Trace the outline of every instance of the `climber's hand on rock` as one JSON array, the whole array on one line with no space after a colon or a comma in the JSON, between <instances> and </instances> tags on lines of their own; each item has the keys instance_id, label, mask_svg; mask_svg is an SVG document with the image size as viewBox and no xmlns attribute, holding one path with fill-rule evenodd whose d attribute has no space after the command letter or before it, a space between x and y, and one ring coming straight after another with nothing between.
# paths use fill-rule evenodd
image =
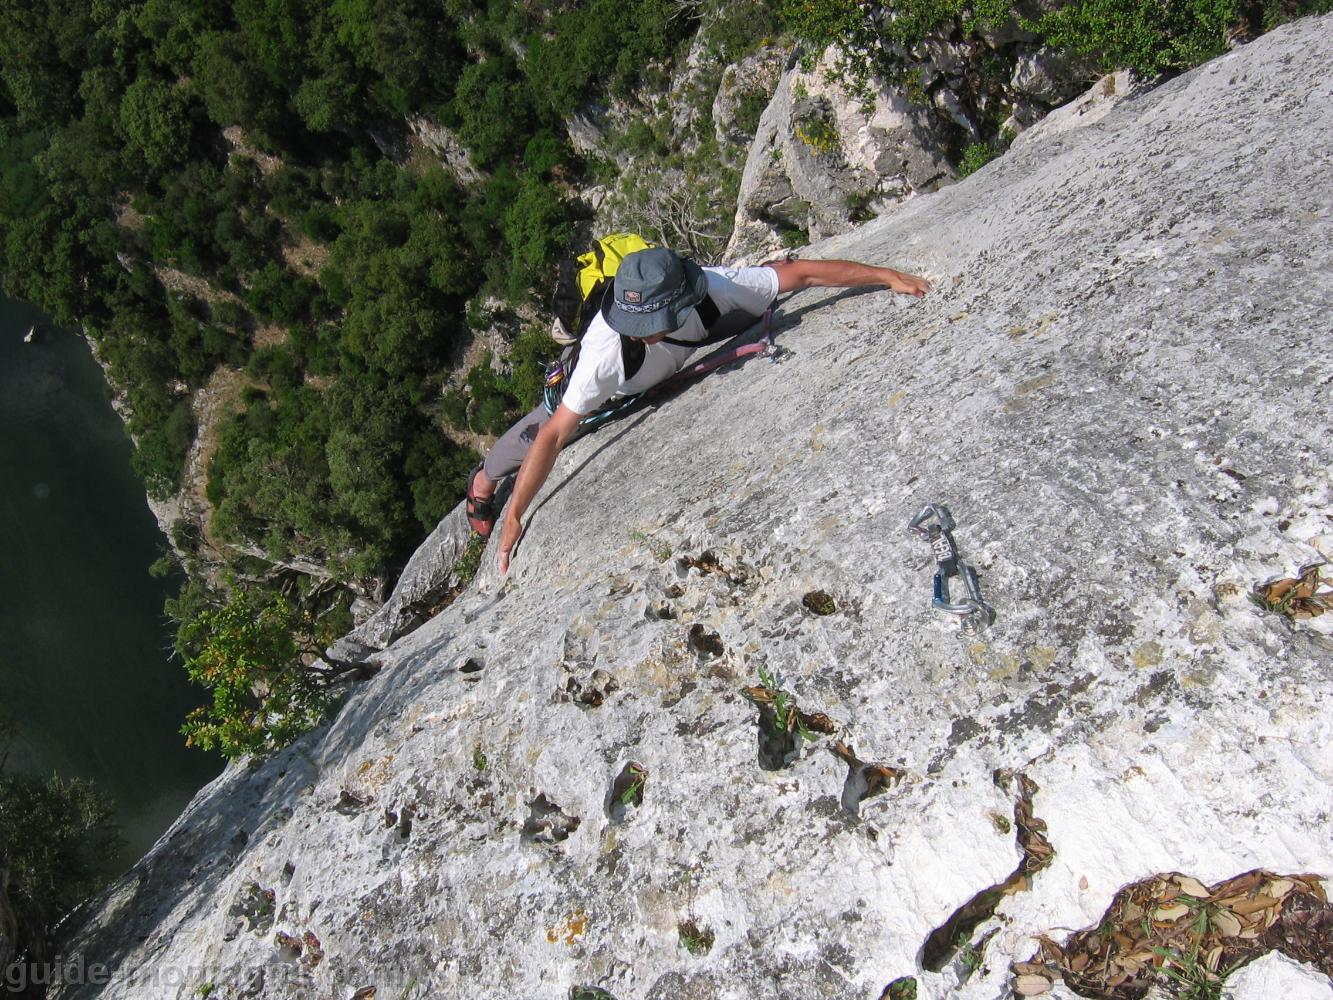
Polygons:
<instances>
[{"instance_id":1,"label":"climber's hand on rock","mask_svg":"<svg viewBox=\"0 0 1333 1000\"><path fill-rule=\"evenodd\" d=\"M890 279L887 283L891 290L903 294L907 294L919 298L931 290L931 284L925 279L907 272L892 271Z\"/></svg>"},{"instance_id":2,"label":"climber's hand on rock","mask_svg":"<svg viewBox=\"0 0 1333 1000\"><path fill-rule=\"evenodd\" d=\"M511 516L506 516L503 522L499 550L499 571L502 576L507 574L513 551L523 533L523 528L519 519Z\"/></svg>"}]
</instances>

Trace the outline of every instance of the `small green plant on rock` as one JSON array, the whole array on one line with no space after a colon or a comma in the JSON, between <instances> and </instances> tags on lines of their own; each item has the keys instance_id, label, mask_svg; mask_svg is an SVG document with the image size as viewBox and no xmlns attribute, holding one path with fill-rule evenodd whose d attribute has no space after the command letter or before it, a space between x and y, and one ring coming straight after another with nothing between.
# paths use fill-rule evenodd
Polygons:
<instances>
[{"instance_id":1,"label":"small green plant on rock","mask_svg":"<svg viewBox=\"0 0 1333 1000\"><path fill-rule=\"evenodd\" d=\"M966 976L970 976L982 966L982 957L980 949L974 946L967 934L959 934L956 943L959 959Z\"/></svg>"},{"instance_id":2,"label":"small green plant on rock","mask_svg":"<svg viewBox=\"0 0 1333 1000\"><path fill-rule=\"evenodd\" d=\"M665 561L671 557L674 550L670 543L663 541L656 541L644 532L634 528L629 535L630 539L648 549L658 561Z\"/></svg>"},{"instance_id":3,"label":"small green plant on rock","mask_svg":"<svg viewBox=\"0 0 1333 1000\"><path fill-rule=\"evenodd\" d=\"M790 694L784 688L781 676L760 666L758 673L761 688L767 694L767 703L772 707L772 717L770 724L776 734L794 733L797 738L812 742L817 738L811 729L804 714L800 712Z\"/></svg>"},{"instance_id":4,"label":"small green plant on rock","mask_svg":"<svg viewBox=\"0 0 1333 1000\"><path fill-rule=\"evenodd\" d=\"M681 944L692 955L700 957L709 953L715 942L715 933L709 928L701 925L693 917L678 924L678 931Z\"/></svg>"},{"instance_id":5,"label":"small green plant on rock","mask_svg":"<svg viewBox=\"0 0 1333 1000\"><path fill-rule=\"evenodd\" d=\"M1224 973L1210 971L1195 952L1185 953L1175 950L1158 947L1153 950L1162 960L1161 972L1174 986L1173 994L1179 1000L1221 1000Z\"/></svg>"},{"instance_id":6,"label":"small green plant on rock","mask_svg":"<svg viewBox=\"0 0 1333 1000\"><path fill-rule=\"evenodd\" d=\"M765 90L751 90L743 93L739 99L735 113L735 122L737 130L749 136L753 136L756 132L764 111L767 107L771 97Z\"/></svg>"},{"instance_id":7,"label":"small green plant on rock","mask_svg":"<svg viewBox=\"0 0 1333 1000\"><path fill-rule=\"evenodd\" d=\"M475 770L480 771L484 771L487 766L488 761L480 743L474 745L472 753L472 763Z\"/></svg>"},{"instance_id":8,"label":"small green plant on rock","mask_svg":"<svg viewBox=\"0 0 1333 1000\"><path fill-rule=\"evenodd\" d=\"M795 134L805 145L818 155L831 155L841 150L841 137L831 112L824 107L803 117L795 126Z\"/></svg>"},{"instance_id":9,"label":"small green plant on rock","mask_svg":"<svg viewBox=\"0 0 1333 1000\"><path fill-rule=\"evenodd\" d=\"M647 778L647 769L635 764L631 764L627 766L628 783L618 796L621 806L639 805L642 801Z\"/></svg>"},{"instance_id":10,"label":"small green plant on rock","mask_svg":"<svg viewBox=\"0 0 1333 1000\"><path fill-rule=\"evenodd\" d=\"M454 571L458 581L457 587L461 590L471 583L480 567L481 559L487 543L487 539L473 532L469 537L463 551L455 564Z\"/></svg>"},{"instance_id":11,"label":"small green plant on rock","mask_svg":"<svg viewBox=\"0 0 1333 1000\"><path fill-rule=\"evenodd\" d=\"M917 1000L918 995L916 978L909 976L904 976L890 982L882 993L881 1000Z\"/></svg>"},{"instance_id":12,"label":"small green plant on rock","mask_svg":"<svg viewBox=\"0 0 1333 1000\"><path fill-rule=\"evenodd\" d=\"M987 142L970 144L965 150L957 172L960 179L968 176L977 171L999 155L1000 151Z\"/></svg>"}]
</instances>

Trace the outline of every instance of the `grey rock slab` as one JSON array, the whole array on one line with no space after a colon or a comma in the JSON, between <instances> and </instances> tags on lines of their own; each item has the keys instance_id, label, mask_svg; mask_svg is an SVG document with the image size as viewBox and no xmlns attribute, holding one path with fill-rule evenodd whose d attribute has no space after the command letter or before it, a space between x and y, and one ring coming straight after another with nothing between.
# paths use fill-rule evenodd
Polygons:
<instances>
[{"instance_id":1,"label":"grey rock slab","mask_svg":"<svg viewBox=\"0 0 1333 1000\"><path fill-rule=\"evenodd\" d=\"M922 998L1006 996L1008 962L1032 956L1035 937L1097 924L1119 887L1159 871L1182 871L1209 884L1253 868L1333 875L1327 820L1333 812L1333 642L1315 628L1260 612L1245 599L1251 584L1317 560L1333 525L1327 409L1333 364L1323 342L1333 304L1333 156L1328 145L1333 17L1297 22L1112 110L1095 123L1022 145L971 177L813 249L820 255L883 261L930 276L937 290L919 302L880 292L809 290L780 303L776 335L787 360L736 365L572 445L537 501L509 578L499 579L491 545L475 584L444 612L378 654L384 667L321 729L266 762L228 767L133 870L81 913L70 951L115 967L111 985L59 996L185 997L204 982L265 997L345 996L373 984L381 995L566 997L575 985L599 986L621 1000L675 997L875 997L892 978L917 975ZM997 768L1028 774L1056 857L976 932L988 937L981 968L922 972L922 942L965 902L1015 871L1014 794L993 780ZM859 759L903 770L903 779L845 810L849 769L820 739L798 744L780 771L760 767L759 711L743 695L768 670L805 712L824 712ZM933 558L905 524L929 500L952 508L958 545L998 618L975 637L930 608ZM640 802L617 806L613 793L631 762L647 773ZM685 922L713 933L711 951L694 956L680 942ZM317 962L278 943L309 932L321 943ZM803 599L817 589L834 599L833 614L814 614ZM249 913L272 892L272 927Z\"/></svg>"}]
</instances>

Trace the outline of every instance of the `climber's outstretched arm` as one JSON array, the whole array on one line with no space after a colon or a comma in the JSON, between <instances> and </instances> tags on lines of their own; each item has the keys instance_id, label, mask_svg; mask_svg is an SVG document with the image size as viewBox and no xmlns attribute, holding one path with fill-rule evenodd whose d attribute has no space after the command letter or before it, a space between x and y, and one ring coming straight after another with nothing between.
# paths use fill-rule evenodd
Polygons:
<instances>
[{"instance_id":1,"label":"climber's outstretched arm","mask_svg":"<svg viewBox=\"0 0 1333 1000\"><path fill-rule=\"evenodd\" d=\"M523 532L522 519L528 507L548 477L560 451L578 430L582 416L561 404L539 431L519 470L511 499L506 509L500 541L499 568L502 575L507 572L513 549Z\"/></svg>"},{"instance_id":2,"label":"climber's outstretched arm","mask_svg":"<svg viewBox=\"0 0 1333 1000\"><path fill-rule=\"evenodd\" d=\"M855 287L883 285L896 292L921 297L931 290L929 282L917 276L885 267L880 267L847 260L814 260L795 259L767 264L778 273L779 293L810 287Z\"/></svg>"}]
</instances>

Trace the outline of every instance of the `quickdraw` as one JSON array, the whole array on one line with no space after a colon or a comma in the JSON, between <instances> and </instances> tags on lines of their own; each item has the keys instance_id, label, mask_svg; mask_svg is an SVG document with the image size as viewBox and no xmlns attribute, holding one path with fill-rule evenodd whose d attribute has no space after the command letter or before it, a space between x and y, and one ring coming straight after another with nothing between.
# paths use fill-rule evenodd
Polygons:
<instances>
[{"instance_id":1,"label":"quickdraw","mask_svg":"<svg viewBox=\"0 0 1333 1000\"><path fill-rule=\"evenodd\" d=\"M908 524L908 530L929 541L938 568L934 577L932 606L937 610L959 618L962 631L966 634L976 634L994 622L995 612L982 598L976 572L971 566L961 561L956 543L952 535L955 523L948 509L939 504L929 504ZM951 601L948 580L954 576L960 577L968 595L957 602Z\"/></svg>"}]
</instances>

